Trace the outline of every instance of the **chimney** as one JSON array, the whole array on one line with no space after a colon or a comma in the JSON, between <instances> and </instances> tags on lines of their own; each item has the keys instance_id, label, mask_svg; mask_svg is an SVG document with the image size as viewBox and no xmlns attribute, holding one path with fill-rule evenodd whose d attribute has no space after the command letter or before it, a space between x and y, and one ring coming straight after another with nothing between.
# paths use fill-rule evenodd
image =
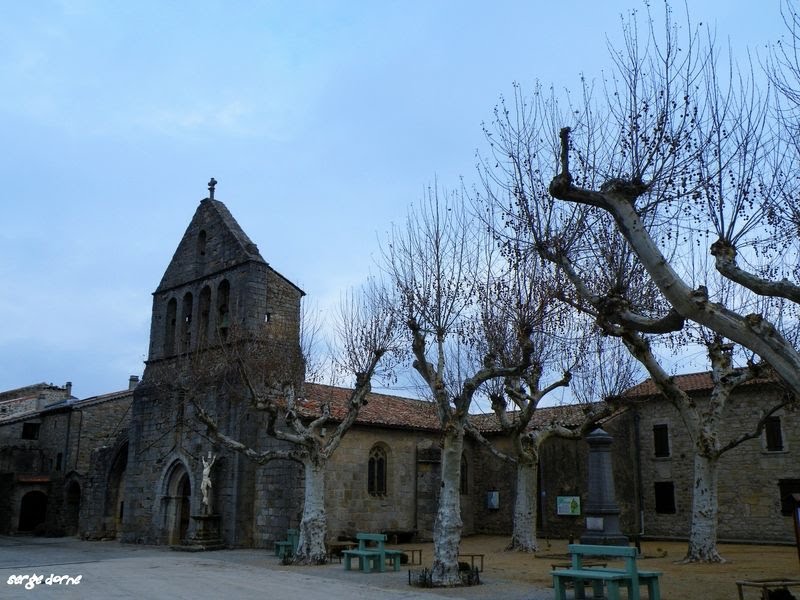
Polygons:
<instances>
[{"instance_id":1,"label":"chimney","mask_svg":"<svg viewBox=\"0 0 800 600\"><path fill-rule=\"evenodd\" d=\"M35 410L41 410L45 405L47 400L46 395L44 392L40 392L37 398L35 406Z\"/></svg>"},{"instance_id":2,"label":"chimney","mask_svg":"<svg viewBox=\"0 0 800 600\"><path fill-rule=\"evenodd\" d=\"M135 375L131 375L129 379L129 388L127 389L131 390L135 389L139 382L139 377Z\"/></svg>"},{"instance_id":3,"label":"chimney","mask_svg":"<svg viewBox=\"0 0 800 600\"><path fill-rule=\"evenodd\" d=\"M73 382L69 381L65 383L65 398L67 399L71 398L72 394L72 383Z\"/></svg>"}]
</instances>

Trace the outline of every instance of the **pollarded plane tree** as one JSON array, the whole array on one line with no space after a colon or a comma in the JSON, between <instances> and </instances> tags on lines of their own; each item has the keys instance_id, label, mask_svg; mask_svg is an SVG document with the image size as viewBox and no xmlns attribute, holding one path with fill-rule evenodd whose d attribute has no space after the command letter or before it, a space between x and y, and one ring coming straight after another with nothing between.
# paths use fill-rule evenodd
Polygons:
<instances>
[{"instance_id":1,"label":"pollarded plane tree","mask_svg":"<svg viewBox=\"0 0 800 600\"><path fill-rule=\"evenodd\" d=\"M358 292L352 292L343 299L336 329L337 346L332 354L337 368L355 380L345 406L334 412L328 399L324 398L311 410L303 395L304 358L301 352L275 343L275 336L229 332L226 339L204 363L211 359L216 363L213 367L225 373L231 390L244 394L250 409L266 415L263 436L282 441L283 445L262 449L248 445L227 434L223 422L226 416L217 414L202 393L193 393L197 377L187 378L187 398L193 407L196 417L205 427L205 434L218 443L243 455L261 465L278 458L302 463L304 474L304 498L298 545L293 559L296 564L324 564L328 558L325 548L327 521L325 506L325 474L327 463L358 416L360 408L366 403L373 379L389 374L397 342L397 329L392 308L382 293L384 288L371 282ZM200 369L206 372L210 370L207 366Z\"/></svg>"},{"instance_id":2,"label":"pollarded plane tree","mask_svg":"<svg viewBox=\"0 0 800 600\"><path fill-rule=\"evenodd\" d=\"M580 267L581 260L572 261L561 255L556 259L574 286L575 293L568 301L577 309L593 318L606 335L620 339L647 371L656 388L677 410L692 442L693 458L692 510L688 548L683 562L724 562L717 548L718 502L718 473L720 460L725 453L761 435L770 416L787 405L795 403L794 397L788 394L780 394L766 407L741 428L730 428L735 408L748 397L734 395L740 387L759 378L767 383L773 373L768 364L706 328L687 322L679 328L676 318L651 320L636 305L636 299L647 296L636 285L636 281L649 284L648 280L634 276L624 277L641 269L624 241L615 230L610 230L603 240L605 248L616 246L618 252L604 252L604 259L593 258ZM664 366L668 358L653 350L655 346L663 350L669 347L685 353L691 345L704 347L707 354L712 386L708 399L697 399L682 389ZM624 275L614 284L615 293L612 298L598 292L594 276L605 261L605 273ZM617 244L608 243L609 237L617 237ZM617 399L625 406L625 395Z\"/></svg>"},{"instance_id":3,"label":"pollarded plane tree","mask_svg":"<svg viewBox=\"0 0 800 600\"><path fill-rule=\"evenodd\" d=\"M467 433L497 457L515 466L516 480L512 535L507 549L530 552L538 550L536 526L539 452L542 445L553 436L577 439L596 423L614 412L612 405L598 401L617 394L634 383L632 361L627 354L608 360L613 348L589 320L577 318L570 306L558 301L561 284L554 266L519 244L520 238L510 238L501 245L501 260L493 262L487 272L486 283L477 289L483 309L474 343L479 347L491 347L504 364L518 364L521 349L518 344L519 322L529 323L530 335L526 341L531 351L530 365L519 375L486 382L484 393L490 401L494 419L489 423L502 433L498 440L508 439L510 450L504 451L482 434L475 422L467 421ZM571 391L573 403L581 405L558 410L558 417L546 421L534 418L541 401L574 383L578 385ZM491 274L498 269L502 275L497 278ZM589 391L589 382L597 384ZM614 386L602 385L614 381Z\"/></svg>"},{"instance_id":4,"label":"pollarded plane tree","mask_svg":"<svg viewBox=\"0 0 800 600\"><path fill-rule=\"evenodd\" d=\"M743 440L720 441L719 423L732 388L756 376L765 360L795 395L800 391L800 362L795 339L797 295L795 253L796 226L785 207L796 207L796 181L788 176L795 158L782 147L769 111L770 91L759 92L751 72L741 73L731 65L721 78L714 41L695 28L682 36L668 9L662 36L651 18L641 39L634 15L624 26L624 48L611 50L615 70L603 79L598 91L585 79L579 99L559 99L553 92L537 88L529 99L516 92L513 107L500 106L493 128L488 133L495 162L483 161L487 181L500 182L512 200L488 199L505 208L510 238L523 231L537 251L569 274L576 291L571 302L594 316L607 333L621 337L633 355L647 367L655 383L680 408L694 436L697 488L687 560L717 560L715 463L721 453ZM650 348L668 336L680 346L691 339L687 322L706 344L716 383L710 406L700 410L672 384ZM746 365L733 366L731 343L749 355ZM757 435L765 420L762 415L749 435Z\"/></svg>"},{"instance_id":5,"label":"pollarded plane tree","mask_svg":"<svg viewBox=\"0 0 800 600\"><path fill-rule=\"evenodd\" d=\"M731 58L724 71L712 38L696 28L682 34L668 10L662 36L651 18L642 40L633 18L625 27L625 48L613 51L614 74L607 78L598 100L585 95L572 125L566 122L556 135L560 148L559 166L548 187L552 198L578 206L593 207L610 217L672 312L746 348L769 363L795 395L800 393L800 355L792 338L793 317L800 294L796 281L796 224L788 216L797 206L796 158L781 142L780 122L773 118L774 93L768 88L760 89L752 70L739 70ZM712 255L714 268L726 286L735 286L740 293L723 295L706 284L688 265L702 264L697 255ZM779 318L751 307L769 306ZM674 252L674 240L687 241Z\"/></svg>"},{"instance_id":6,"label":"pollarded plane tree","mask_svg":"<svg viewBox=\"0 0 800 600\"><path fill-rule=\"evenodd\" d=\"M487 245L480 239L489 232L472 219L464 207L466 201L458 194L446 194L434 188L428 191L421 204L410 211L405 227L395 229L384 245L384 266L393 287L397 312L404 321L413 367L430 399L435 404L441 428L441 485L434 527L434 549L432 577L435 586L456 585L460 583L457 558L462 529L460 510L460 477L465 428L473 401L487 381L521 374L530 364L530 323L518 320L515 331L520 349L516 364L504 364L495 349L484 345L480 351L474 342L474 322L480 319L481 306L477 286L485 279L486 257L483 251Z\"/></svg>"}]
</instances>

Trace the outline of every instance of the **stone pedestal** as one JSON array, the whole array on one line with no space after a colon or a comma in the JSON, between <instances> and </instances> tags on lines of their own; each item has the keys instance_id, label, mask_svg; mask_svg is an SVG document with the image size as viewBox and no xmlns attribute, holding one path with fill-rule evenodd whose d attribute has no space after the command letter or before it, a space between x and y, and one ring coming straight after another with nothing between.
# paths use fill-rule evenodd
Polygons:
<instances>
[{"instance_id":1,"label":"stone pedestal","mask_svg":"<svg viewBox=\"0 0 800 600\"><path fill-rule=\"evenodd\" d=\"M225 546L221 538L220 529L220 523L221 517L217 514L209 515L192 515L191 518L195 523L194 534L187 545L177 546L173 547L173 549L184 551L206 551L224 549Z\"/></svg>"},{"instance_id":2,"label":"stone pedestal","mask_svg":"<svg viewBox=\"0 0 800 600\"><path fill-rule=\"evenodd\" d=\"M586 528L580 539L581 544L616 545L628 545L628 538L621 533L619 525L620 510L615 499L615 491L610 451L613 438L606 432L599 428L589 434L586 438L589 448L588 483L588 497L585 509Z\"/></svg>"}]
</instances>

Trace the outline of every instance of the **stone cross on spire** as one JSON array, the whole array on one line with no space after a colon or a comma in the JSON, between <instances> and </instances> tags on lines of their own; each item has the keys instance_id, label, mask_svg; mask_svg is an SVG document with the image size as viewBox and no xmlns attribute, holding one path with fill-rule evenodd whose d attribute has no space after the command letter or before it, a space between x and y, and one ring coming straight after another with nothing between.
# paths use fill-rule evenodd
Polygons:
<instances>
[{"instance_id":1,"label":"stone cross on spire","mask_svg":"<svg viewBox=\"0 0 800 600\"><path fill-rule=\"evenodd\" d=\"M215 187L217 183L217 181L212 177L208 183L208 189L210 194L209 198L213 200L214 198Z\"/></svg>"}]
</instances>

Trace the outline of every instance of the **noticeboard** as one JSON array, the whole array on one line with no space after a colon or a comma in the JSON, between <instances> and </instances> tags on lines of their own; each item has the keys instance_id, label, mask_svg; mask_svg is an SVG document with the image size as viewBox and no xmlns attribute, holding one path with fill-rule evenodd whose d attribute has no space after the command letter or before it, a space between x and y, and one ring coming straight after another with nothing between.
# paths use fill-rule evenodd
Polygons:
<instances>
[{"instance_id":1,"label":"noticeboard","mask_svg":"<svg viewBox=\"0 0 800 600\"><path fill-rule=\"evenodd\" d=\"M564 516L580 516L581 512L580 507L580 496L557 496L557 514Z\"/></svg>"}]
</instances>

